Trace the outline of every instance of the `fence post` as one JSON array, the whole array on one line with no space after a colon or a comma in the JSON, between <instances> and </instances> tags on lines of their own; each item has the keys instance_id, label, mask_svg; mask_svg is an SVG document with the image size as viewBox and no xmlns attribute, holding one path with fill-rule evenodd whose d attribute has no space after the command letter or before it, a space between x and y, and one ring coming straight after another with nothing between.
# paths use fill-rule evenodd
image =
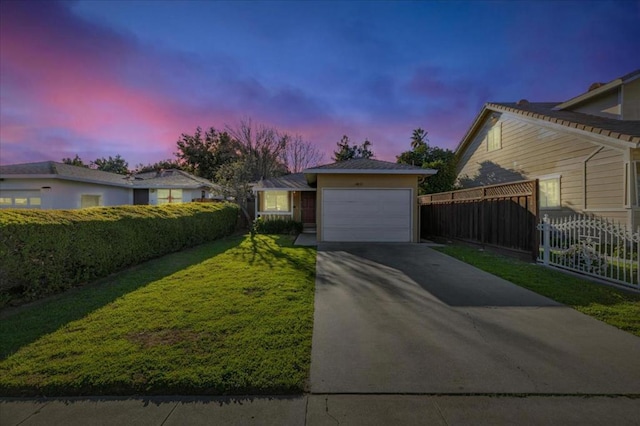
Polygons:
<instances>
[{"instance_id":1,"label":"fence post","mask_svg":"<svg viewBox=\"0 0 640 426\"><path fill-rule=\"evenodd\" d=\"M543 227L543 264L547 266L549 265L550 257L550 221L549 217L546 213L543 218L542 229Z\"/></svg>"}]
</instances>

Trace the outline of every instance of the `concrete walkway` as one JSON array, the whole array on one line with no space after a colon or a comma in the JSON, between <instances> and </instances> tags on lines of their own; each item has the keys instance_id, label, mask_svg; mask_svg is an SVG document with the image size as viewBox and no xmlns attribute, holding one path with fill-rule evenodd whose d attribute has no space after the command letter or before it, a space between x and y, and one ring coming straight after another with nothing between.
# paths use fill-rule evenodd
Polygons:
<instances>
[{"instance_id":1,"label":"concrete walkway","mask_svg":"<svg viewBox=\"0 0 640 426\"><path fill-rule=\"evenodd\" d=\"M510 425L619 425L637 425L639 400L622 397L552 397L427 396L415 395L307 395L288 397L231 397L209 398L198 397L104 398L79 398L28 400L0 400L0 425L5 426L33 426L37 425L58 426L112 425L116 426L223 425L237 426L252 425L296 426L335 425Z\"/></svg>"},{"instance_id":2,"label":"concrete walkway","mask_svg":"<svg viewBox=\"0 0 640 426\"><path fill-rule=\"evenodd\" d=\"M380 393L573 395L577 394L610 395L640 394L640 338L627 333L421 245L409 244L337 244L321 243L318 249L314 324L310 388L313 393Z\"/></svg>"}]
</instances>

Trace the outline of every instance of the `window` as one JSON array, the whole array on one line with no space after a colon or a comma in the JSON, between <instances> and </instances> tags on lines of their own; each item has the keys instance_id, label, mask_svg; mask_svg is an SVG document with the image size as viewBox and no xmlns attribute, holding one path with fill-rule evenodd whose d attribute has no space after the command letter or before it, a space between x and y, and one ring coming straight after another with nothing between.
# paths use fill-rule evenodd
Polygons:
<instances>
[{"instance_id":1,"label":"window","mask_svg":"<svg viewBox=\"0 0 640 426\"><path fill-rule=\"evenodd\" d=\"M487 150L490 151L501 149L501 123L496 123L489 131L486 138L487 140Z\"/></svg>"},{"instance_id":2,"label":"window","mask_svg":"<svg viewBox=\"0 0 640 426\"><path fill-rule=\"evenodd\" d=\"M539 192L540 208L557 208L561 206L560 201L560 177L554 177L556 178L539 179Z\"/></svg>"},{"instance_id":3,"label":"window","mask_svg":"<svg viewBox=\"0 0 640 426\"><path fill-rule=\"evenodd\" d=\"M3 190L0 199L0 207L9 208L34 208L38 209L41 208L41 199L39 190Z\"/></svg>"},{"instance_id":4,"label":"window","mask_svg":"<svg viewBox=\"0 0 640 426\"><path fill-rule=\"evenodd\" d=\"M101 206L101 197L100 195L96 195L82 194L81 197L81 208L85 208L96 207Z\"/></svg>"},{"instance_id":5,"label":"window","mask_svg":"<svg viewBox=\"0 0 640 426\"><path fill-rule=\"evenodd\" d=\"M265 191L264 211L276 211L280 212L285 211L290 211L289 206L289 193L286 191Z\"/></svg>"},{"instance_id":6,"label":"window","mask_svg":"<svg viewBox=\"0 0 640 426\"><path fill-rule=\"evenodd\" d=\"M165 204L169 204L182 203L182 189L157 189L157 205Z\"/></svg>"}]
</instances>

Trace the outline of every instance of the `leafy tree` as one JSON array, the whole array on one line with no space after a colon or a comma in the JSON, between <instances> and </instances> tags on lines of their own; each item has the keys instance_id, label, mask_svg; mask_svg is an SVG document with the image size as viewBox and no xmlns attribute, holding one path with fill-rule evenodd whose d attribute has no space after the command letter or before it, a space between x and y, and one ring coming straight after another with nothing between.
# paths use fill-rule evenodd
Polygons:
<instances>
[{"instance_id":1,"label":"leafy tree","mask_svg":"<svg viewBox=\"0 0 640 426\"><path fill-rule=\"evenodd\" d=\"M420 128L414 130L411 140L411 144L412 150L401 153L397 158L398 163L408 164L438 170L438 173L423 180L420 184L419 189L421 194L444 192L455 189L456 169L455 153L448 149L444 149L437 147L431 147L428 145L427 132Z\"/></svg>"},{"instance_id":2,"label":"leafy tree","mask_svg":"<svg viewBox=\"0 0 640 426\"><path fill-rule=\"evenodd\" d=\"M240 147L237 141L226 132L219 132L212 127L205 131L203 136L202 128L198 127L193 135L183 133L177 143L177 151L175 155L184 168L198 176L211 180L214 179L218 168L223 165L237 160L240 155Z\"/></svg>"},{"instance_id":3,"label":"leafy tree","mask_svg":"<svg viewBox=\"0 0 640 426\"><path fill-rule=\"evenodd\" d=\"M360 145L356 147L356 157L354 158L360 158L369 159L374 157L374 154L370 148L371 148L372 144L368 139L364 139L366 140Z\"/></svg>"},{"instance_id":4,"label":"leafy tree","mask_svg":"<svg viewBox=\"0 0 640 426\"><path fill-rule=\"evenodd\" d=\"M85 164L78 154L75 154L75 156L73 159L69 158L63 158L62 161L65 164L76 166L78 166L87 168L90 166L86 164Z\"/></svg>"},{"instance_id":5,"label":"leafy tree","mask_svg":"<svg viewBox=\"0 0 640 426\"><path fill-rule=\"evenodd\" d=\"M342 139L337 144L337 150L333 152L333 160L337 162L353 159L362 158L370 159L374 157L374 153L371 149L372 143L366 139L361 145L351 145L347 135L343 135Z\"/></svg>"},{"instance_id":6,"label":"leafy tree","mask_svg":"<svg viewBox=\"0 0 640 426\"><path fill-rule=\"evenodd\" d=\"M352 159L355 157L357 147L350 145L350 141L347 135L343 135L342 139L337 143L337 150L333 152L333 156L332 159L337 162Z\"/></svg>"},{"instance_id":7,"label":"leafy tree","mask_svg":"<svg viewBox=\"0 0 640 426\"><path fill-rule=\"evenodd\" d=\"M298 173L307 168L320 164L324 158L324 154L319 151L314 145L309 142L303 140L301 136L297 135L294 137L288 138L286 143L285 164L289 172L294 173Z\"/></svg>"},{"instance_id":8,"label":"leafy tree","mask_svg":"<svg viewBox=\"0 0 640 426\"><path fill-rule=\"evenodd\" d=\"M185 169L184 165L180 163L176 160L170 159L166 159L152 164L148 162L147 166L142 163L136 165L135 169L137 173L142 173L156 171L163 169L174 169L183 170Z\"/></svg>"},{"instance_id":9,"label":"leafy tree","mask_svg":"<svg viewBox=\"0 0 640 426\"><path fill-rule=\"evenodd\" d=\"M91 167L102 171L120 174L129 174L128 166L128 162L118 154L114 157L109 156L108 159L104 158L99 158L91 162Z\"/></svg>"}]
</instances>

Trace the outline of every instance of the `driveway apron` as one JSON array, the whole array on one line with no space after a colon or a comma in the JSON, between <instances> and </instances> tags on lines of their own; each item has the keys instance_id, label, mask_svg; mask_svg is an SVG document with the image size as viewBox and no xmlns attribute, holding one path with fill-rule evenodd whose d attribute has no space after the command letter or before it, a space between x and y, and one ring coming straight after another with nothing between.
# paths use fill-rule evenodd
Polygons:
<instances>
[{"instance_id":1,"label":"driveway apron","mask_svg":"<svg viewBox=\"0 0 640 426\"><path fill-rule=\"evenodd\" d=\"M311 393L422 393L507 394L640 394L640 338L612 327L567 307L447 256L421 244L321 243L318 248L314 323L310 387Z\"/></svg>"}]
</instances>

